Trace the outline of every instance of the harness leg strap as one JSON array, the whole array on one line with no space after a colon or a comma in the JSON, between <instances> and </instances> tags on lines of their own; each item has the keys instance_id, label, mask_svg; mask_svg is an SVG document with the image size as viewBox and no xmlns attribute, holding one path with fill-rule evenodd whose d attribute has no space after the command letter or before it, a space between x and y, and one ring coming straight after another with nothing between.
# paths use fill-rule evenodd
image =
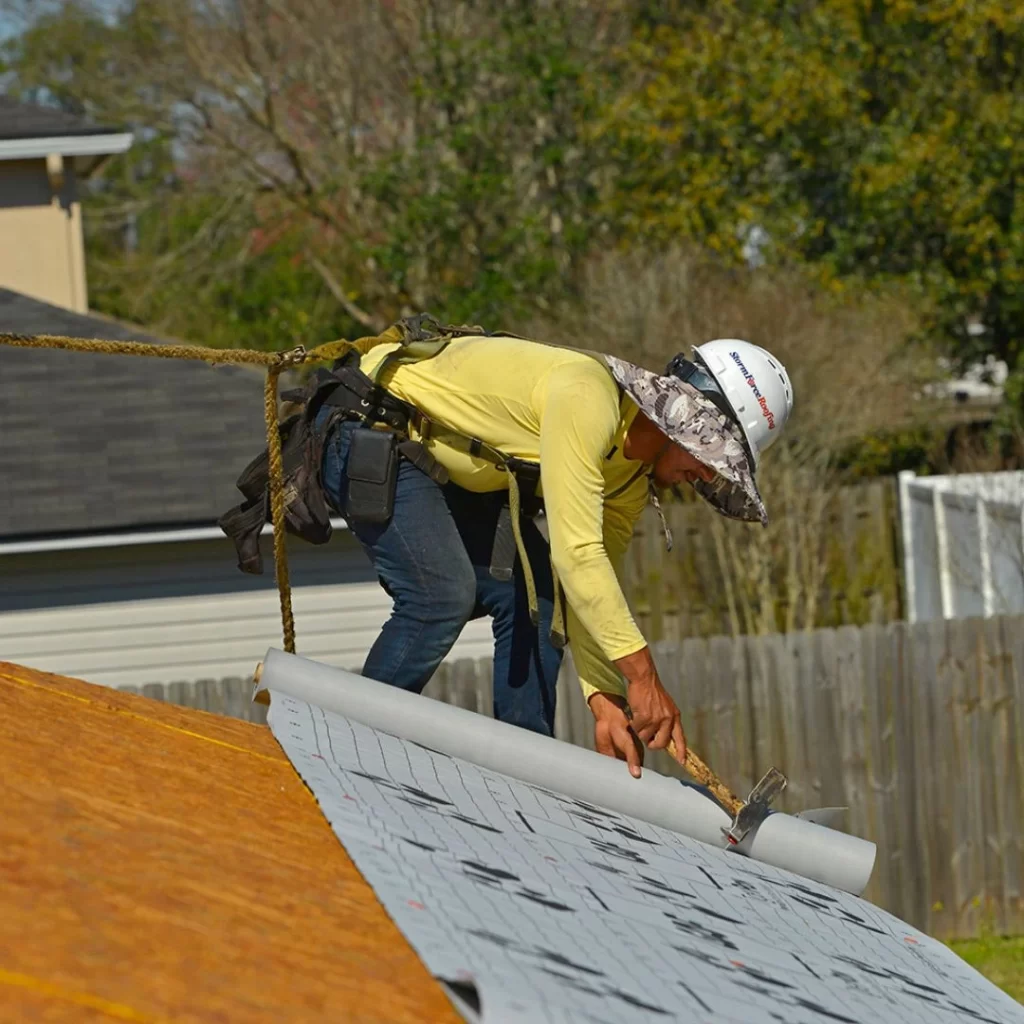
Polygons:
<instances>
[{"instance_id":1,"label":"harness leg strap","mask_svg":"<svg viewBox=\"0 0 1024 1024\"><path fill-rule=\"evenodd\" d=\"M508 475L509 489L509 510L516 549L519 555L526 586L531 623L536 627L539 623L539 609L535 582L523 539L521 527L521 506L519 485L514 473L509 471Z\"/></svg>"},{"instance_id":2,"label":"harness leg strap","mask_svg":"<svg viewBox=\"0 0 1024 1024\"><path fill-rule=\"evenodd\" d=\"M564 649L568 642L567 635L564 591L559 580L557 571L552 560L551 567L553 586L553 600L554 604L550 635L551 645L560 650Z\"/></svg>"},{"instance_id":3,"label":"harness leg strap","mask_svg":"<svg viewBox=\"0 0 1024 1024\"><path fill-rule=\"evenodd\" d=\"M510 509L509 505L504 505L500 511L492 546L489 570L490 575L494 580L509 581L512 577L517 548Z\"/></svg>"},{"instance_id":4,"label":"harness leg strap","mask_svg":"<svg viewBox=\"0 0 1024 1024\"><path fill-rule=\"evenodd\" d=\"M509 506L502 510L502 518L507 513L515 544L523 571L531 620L534 626L539 625L539 608L534 577L522 536L521 525L521 493L515 473L507 466L509 477ZM550 635L552 645L561 650L567 645L567 637L564 592L552 561L551 566L553 586L553 611ZM494 540L497 549L504 520L499 517L499 527ZM494 572L495 555L492 549L492 576Z\"/></svg>"}]
</instances>

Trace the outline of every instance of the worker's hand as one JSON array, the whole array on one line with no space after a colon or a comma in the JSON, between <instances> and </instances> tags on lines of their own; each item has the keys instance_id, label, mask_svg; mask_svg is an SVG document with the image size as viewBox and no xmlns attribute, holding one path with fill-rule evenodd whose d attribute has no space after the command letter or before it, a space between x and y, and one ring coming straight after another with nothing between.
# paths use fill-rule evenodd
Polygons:
<instances>
[{"instance_id":1,"label":"worker's hand","mask_svg":"<svg viewBox=\"0 0 1024 1024\"><path fill-rule=\"evenodd\" d=\"M623 697L612 694L597 692L590 697L589 706L595 718L595 747L598 752L627 762L631 774L636 778L640 778L644 755L643 746L631 727L627 714L627 704Z\"/></svg>"},{"instance_id":2,"label":"worker's hand","mask_svg":"<svg viewBox=\"0 0 1024 1024\"><path fill-rule=\"evenodd\" d=\"M628 707L632 715L632 728L643 743L652 750L666 749L672 743L672 754L681 765L686 763L686 739L682 728L679 710L661 682L649 646L631 655L614 662L626 678Z\"/></svg>"}]
</instances>

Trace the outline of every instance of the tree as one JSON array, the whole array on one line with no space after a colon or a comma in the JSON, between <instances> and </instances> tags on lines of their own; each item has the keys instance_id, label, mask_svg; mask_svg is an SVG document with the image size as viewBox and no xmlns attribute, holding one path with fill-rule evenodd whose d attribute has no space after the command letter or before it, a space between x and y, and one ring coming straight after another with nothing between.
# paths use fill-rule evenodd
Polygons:
<instances>
[{"instance_id":1,"label":"tree","mask_svg":"<svg viewBox=\"0 0 1024 1024\"><path fill-rule=\"evenodd\" d=\"M906 282L935 307L928 329L940 332L962 362L990 351L1024 374L1020 341L1024 334L1021 282L1024 242L1017 191L1024 163L1024 88L1024 8L1004 0L921 5L903 0L830 0L812 5L785 0L727 0L723 3L674 5L671 16L644 22L623 54L619 72L631 83L608 109L601 131L620 157L621 175L606 197L607 208L625 234L655 240L686 235L740 260L755 227L771 238L763 257L811 262L834 288L851 279ZM970 329L979 321L986 329L980 336Z\"/></svg>"},{"instance_id":2,"label":"tree","mask_svg":"<svg viewBox=\"0 0 1024 1024\"><path fill-rule=\"evenodd\" d=\"M632 594L640 599L703 608L706 631L742 634L795 630L882 617L895 610L891 538L865 527L878 526L878 517L865 522L848 512L850 473L842 464L847 447L870 432L915 427L936 410L914 400L932 374L933 364L904 343L915 326L913 312L898 294L872 295L852 288L840 297L827 292L805 272L737 269L695 247L676 247L654 255L641 249L603 253L587 263L582 282L583 308L557 309L527 328L532 337L558 337L567 344L613 353L652 368L661 368L675 355L715 337L744 337L771 350L789 370L795 394L794 414L781 438L766 452L756 477L772 519L767 529L724 519L684 487L687 506L667 509L678 531L675 553L665 556L655 515L649 512L635 547L645 575L630 581Z\"/></svg>"},{"instance_id":3,"label":"tree","mask_svg":"<svg viewBox=\"0 0 1024 1024\"><path fill-rule=\"evenodd\" d=\"M324 298L337 306L331 327L352 330L374 327L410 309L434 308L455 319L503 320L567 287L576 261L600 228L591 216L600 162L589 153L586 127L600 99L588 74L625 27L613 8L574 0L490 0L444 4L423 0L347 4L344 19L330 0L134 0L110 23L86 0L70 0L19 40L11 52L17 87L26 94L41 87L60 102L79 104L99 118L137 125L148 146L171 160L138 181L150 209L91 203L93 247L104 283L99 297L169 325L191 326L172 310L175 290L147 284L143 304L136 299L149 260L188 295L211 300L218 316L251 299L225 284L252 280L237 270L256 250L251 236L273 237L300 263L293 276L309 306ZM105 248L102 235L129 215L138 228L139 254L120 260L116 234ZM190 226L195 239L217 237L218 245L189 243ZM225 269L218 284L214 254Z\"/></svg>"}]
</instances>

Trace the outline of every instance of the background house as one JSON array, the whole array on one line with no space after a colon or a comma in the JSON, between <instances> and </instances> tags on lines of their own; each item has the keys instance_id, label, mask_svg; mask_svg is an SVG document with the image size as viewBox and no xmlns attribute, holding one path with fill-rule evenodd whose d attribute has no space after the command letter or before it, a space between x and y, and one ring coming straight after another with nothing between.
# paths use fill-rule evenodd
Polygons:
<instances>
[{"instance_id":1,"label":"background house","mask_svg":"<svg viewBox=\"0 0 1024 1024\"><path fill-rule=\"evenodd\" d=\"M262 372L247 368L213 368L201 363L0 347L0 659L117 687L248 675L269 645L281 643L280 611L267 535L266 576L252 577L237 570L233 547L215 524L219 515L240 500L233 480L264 443ZM0 97L0 308L0 332L159 341L136 327L85 313L87 301L76 183L108 155L129 148L131 135L95 127L57 111L18 105ZM291 566L299 652L339 666L358 668L391 607L364 554L339 520L334 541L320 549L293 540ZM486 653L490 647L489 621L472 623L454 655Z\"/></svg>"},{"instance_id":2,"label":"background house","mask_svg":"<svg viewBox=\"0 0 1024 1024\"><path fill-rule=\"evenodd\" d=\"M233 546L215 524L216 518L240 498L233 485L239 471L264 444L261 371L252 368L213 368L201 363L0 347L0 438L0 658L113 686L249 675L268 645L281 643L280 615L269 535L263 577L239 572ZM298 652L339 666L358 667L391 606L362 550L340 522L333 541L323 548L290 541ZM103 318L75 313L0 289L0 331L153 341L142 331ZM473 623L455 654L484 654L490 647L489 620Z\"/></svg>"},{"instance_id":3,"label":"background house","mask_svg":"<svg viewBox=\"0 0 1024 1024\"><path fill-rule=\"evenodd\" d=\"M112 155L125 152L132 144L132 134L96 125L59 110L22 104L0 95L0 237L5 241L0 250L0 285L76 311L85 311L88 305L78 186Z\"/></svg>"}]
</instances>

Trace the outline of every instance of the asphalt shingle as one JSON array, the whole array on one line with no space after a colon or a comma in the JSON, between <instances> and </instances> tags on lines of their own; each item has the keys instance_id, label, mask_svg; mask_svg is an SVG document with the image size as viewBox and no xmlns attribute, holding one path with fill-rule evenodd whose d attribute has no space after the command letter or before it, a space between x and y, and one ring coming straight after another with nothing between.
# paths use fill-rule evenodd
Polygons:
<instances>
[{"instance_id":1,"label":"asphalt shingle","mask_svg":"<svg viewBox=\"0 0 1024 1024\"><path fill-rule=\"evenodd\" d=\"M80 116L74 115L58 109L19 102L7 96L0 96L0 139L48 138L110 134L118 129L97 125Z\"/></svg>"},{"instance_id":2,"label":"asphalt shingle","mask_svg":"<svg viewBox=\"0 0 1024 1024\"><path fill-rule=\"evenodd\" d=\"M174 525L208 525L241 498L233 484L243 467L265 445L261 371L248 367L212 367L200 362L0 347L0 540ZM0 288L0 332L163 342L127 325L59 308Z\"/></svg>"}]
</instances>

